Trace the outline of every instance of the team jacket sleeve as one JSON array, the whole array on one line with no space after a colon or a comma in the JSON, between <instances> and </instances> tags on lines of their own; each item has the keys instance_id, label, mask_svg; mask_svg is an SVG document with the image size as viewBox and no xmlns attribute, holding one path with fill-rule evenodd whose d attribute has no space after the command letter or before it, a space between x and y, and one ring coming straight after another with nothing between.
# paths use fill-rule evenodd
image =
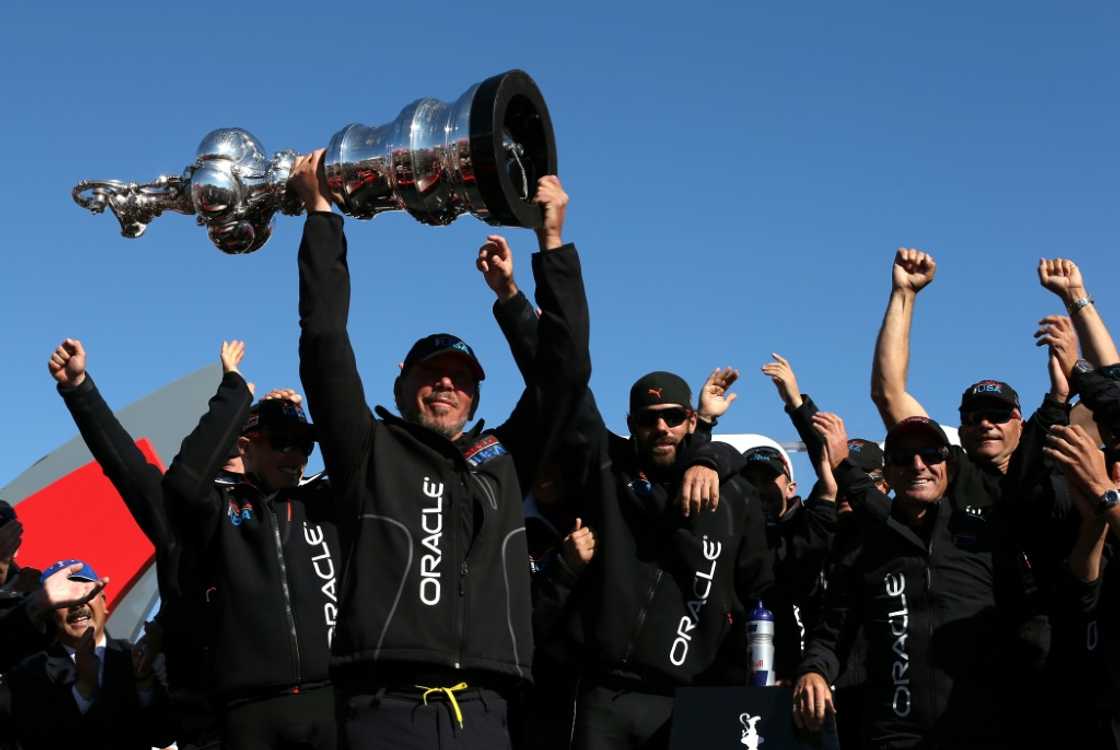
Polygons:
<instances>
[{"instance_id":1,"label":"team jacket sleeve","mask_svg":"<svg viewBox=\"0 0 1120 750\"><path fill-rule=\"evenodd\" d=\"M819 499L819 481L814 486L809 496L805 501L797 519L797 526L792 536L791 567L795 574L794 591L799 604L803 604L817 586L836 531L837 515L835 503Z\"/></svg>"},{"instance_id":2,"label":"team jacket sleeve","mask_svg":"<svg viewBox=\"0 0 1120 750\"><path fill-rule=\"evenodd\" d=\"M337 491L334 497L358 499L360 494L351 491L372 445L375 421L367 404L347 329L350 298L350 278L347 259L347 245L341 216L328 212L312 212L307 218L299 251L300 374L314 422L328 475Z\"/></svg>"},{"instance_id":3,"label":"team jacket sleeve","mask_svg":"<svg viewBox=\"0 0 1120 750\"><path fill-rule=\"evenodd\" d=\"M176 522L195 525L200 521L207 524L213 522L220 510L216 503L217 496L213 491L213 481L226 461L247 417L252 398L246 382L238 372L225 373L217 391L208 403L208 409L192 432L184 440L178 454L173 460L165 475L163 484L165 500L168 505L168 516Z\"/></svg>"},{"instance_id":4,"label":"team jacket sleeve","mask_svg":"<svg viewBox=\"0 0 1120 750\"><path fill-rule=\"evenodd\" d=\"M526 296L520 291L507 301L497 300L493 306L493 313L508 344L516 364L527 386L532 382L533 364L536 356L538 344L538 321L536 312Z\"/></svg>"},{"instance_id":5,"label":"team jacket sleeve","mask_svg":"<svg viewBox=\"0 0 1120 750\"><path fill-rule=\"evenodd\" d=\"M1042 450L1050 427L1057 424L1065 425L1069 423L1069 403L1059 402L1047 394L1041 404L1024 426L1019 444L1011 458L1004 484L1003 496L1015 498L1030 496L1029 489L1044 481L1049 469Z\"/></svg>"},{"instance_id":6,"label":"team jacket sleeve","mask_svg":"<svg viewBox=\"0 0 1120 750\"><path fill-rule=\"evenodd\" d=\"M149 463L102 397L89 373L80 385L71 389L58 388L60 394L90 452L125 503L134 520L155 547L164 549L170 542L170 534L164 509L161 484L163 475L159 468Z\"/></svg>"},{"instance_id":7,"label":"team jacket sleeve","mask_svg":"<svg viewBox=\"0 0 1120 750\"><path fill-rule=\"evenodd\" d=\"M589 350L589 316L579 257L574 245L568 244L558 249L534 253L533 264L538 304L541 310L538 326L538 347L530 370L529 385L510 418L496 430L503 443L512 446L519 477L523 487L529 486L541 457L551 455L585 399L591 369Z\"/></svg>"},{"instance_id":8,"label":"team jacket sleeve","mask_svg":"<svg viewBox=\"0 0 1120 750\"><path fill-rule=\"evenodd\" d=\"M1114 435L1120 435L1120 380L1110 376L1102 369L1079 375L1077 379L1077 388L1082 400L1092 412L1096 422L1110 429ZM1116 372L1116 367L1105 368L1109 372Z\"/></svg>"},{"instance_id":9,"label":"team jacket sleeve","mask_svg":"<svg viewBox=\"0 0 1120 750\"><path fill-rule=\"evenodd\" d=\"M736 475L741 469L745 460L736 448L720 441L714 441L702 434L693 433L689 438L683 459L685 467L700 466L705 466L717 472L721 481L725 481Z\"/></svg>"},{"instance_id":10,"label":"team jacket sleeve","mask_svg":"<svg viewBox=\"0 0 1120 750\"><path fill-rule=\"evenodd\" d=\"M820 411L808 394L802 394L802 403L800 407L793 409L787 405L785 410L804 445L814 467L819 464L824 447L820 436L812 426L812 417Z\"/></svg>"},{"instance_id":11,"label":"team jacket sleeve","mask_svg":"<svg viewBox=\"0 0 1120 750\"><path fill-rule=\"evenodd\" d=\"M838 486L839 495L847 498L858 518L864 523L883 523L890 516L891 499L880 492L866 472L845 458L833 473Z\"/></svg>"}]
</instances>

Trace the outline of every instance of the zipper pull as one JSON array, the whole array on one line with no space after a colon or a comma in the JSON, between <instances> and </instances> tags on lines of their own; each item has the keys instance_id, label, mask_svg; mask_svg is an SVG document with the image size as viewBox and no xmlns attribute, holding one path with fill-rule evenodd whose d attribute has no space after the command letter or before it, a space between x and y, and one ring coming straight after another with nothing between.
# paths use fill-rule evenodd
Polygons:
<instances>
[{"instance_id":1,"label":"zipper pull","mask_svg":"<svg viewBox=\"0 0 1120 750\"><path fill-rule=\"evenodd\" d=\"M469 573L469 564L465 560L460 563L459 594L461 597L465 595L465 591L464 580Z\"/></svg>"}]
</instances>

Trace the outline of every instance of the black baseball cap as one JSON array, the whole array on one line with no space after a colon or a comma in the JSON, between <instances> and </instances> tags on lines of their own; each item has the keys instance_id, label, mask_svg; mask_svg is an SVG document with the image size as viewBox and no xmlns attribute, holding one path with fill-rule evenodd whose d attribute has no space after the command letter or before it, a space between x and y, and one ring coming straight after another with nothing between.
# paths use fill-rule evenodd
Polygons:
<instances>
[{"instance_id":1,"label":"black baseball cap","mask_svg":"<svg viewBox=\"0 0 1120 750\"><path fill-rule=\"evenodd\" d=\"M241 431L242 435L265 431L276 434L306 434L315 440L315 430L313 425L309 423L301 406L291 400L274 398L260 401L251 407L248 417Z\"/></svg>"},{"instance_id":2,"label":"black baseball cap","mask_svg":"<svg viewBox=\"0 0 1120 750\"><path fill-rule=\"evenodd\" d=\"M849 456L848 460L866 473L881 471L884 467L884 453L878 444L872 441L858 438L853 438L848 441Z\"/></svg>"},{"instance_id":3,"label":"black baseball cap","mask_svg":"<svg viewBox=\"0 0 1120 750\"><path fill-rule=\"evenodd\" d=\"M771 470L775 476L783 474L789 477L790 471L782 455L777 449L770 446L759 446L749 449L742 454L745 460L743 470L758 466L764 466Z\"/></svg>"},{"instance_id":4,"label":"black baseball cap","mask_svg":"<svg viewBox=\"0 0 1120 750\"><path fill-rule=\"evenodd\" d=\"M1010 385L1001 381L986 379L977 382L967 388L962 395L959 411L963 414L985 406L990 406L994 402L1015 409L1020 409L1019 395Z\"/></svg>"},{"instance_id":5,"label":"black baseball cap","mask_svg":"<svg viewBox=\"0 0 1120 750\"><path fill-rule=\"evenodd\" d=\"M647 374L638 379L631 387L629 399L630 413L634 414L643 409L664 404L682 406L691 409L691 391L686 381L679 376L665 371L656 371Z\"/></svg>"},{"instance_id":6,"label":"black baseball cap","mask_svg":"<svg viewBox=\"0 0 1120 750\"><path fill-rule=\"evenodd\" d=\"M941 447L948 447L950 442L945 432L937 422L927 417L919 416L913 416L902 420L894 425L888 432L885 439L885 453L889 456L892 452L892 445L897 446L897 442L902 436L916 433L930 435Z\"/></svg>"},{"instance_id":7,"label":"black baseball cap","mask_svg":"<svg viewBox=\"0 0 1120 750\"><path fill-rule=\"evenodd\" d=\"M452 352L461 355L467 359L478 381L485 380L485 373L472 348L457 336L447 333L435 333L422 338L415 342L407 354L403 362L403 371L407 371L412 365L444 353Z\"/></svg>"}]
</instances>

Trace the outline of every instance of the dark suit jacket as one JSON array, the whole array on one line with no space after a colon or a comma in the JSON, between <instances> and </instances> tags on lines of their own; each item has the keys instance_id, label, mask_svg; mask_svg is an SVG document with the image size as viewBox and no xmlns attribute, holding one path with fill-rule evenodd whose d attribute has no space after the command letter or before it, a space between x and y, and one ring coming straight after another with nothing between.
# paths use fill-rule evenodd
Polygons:
<instances>
[{"instance_id":1,"label":"dark suit jacket","mask_svg":"<svg viewBox=\"0 0 1120 750\"><path fill-rule=\"evenodd\" d=\"M151 706L141 706L132 668L130 644L124 640L109 638L107 644L101 684L88 711L81 713L71 691L77 677L76 667L64 648L57 644L24 660L9 673L0 689L0 716L9 715L16 734L25 750L53 750L75 744L86 750L149 750L154 746L164 746L173 741L166 716L167 698L163 688L156 685Z\"/></svg>"}]
</instances>

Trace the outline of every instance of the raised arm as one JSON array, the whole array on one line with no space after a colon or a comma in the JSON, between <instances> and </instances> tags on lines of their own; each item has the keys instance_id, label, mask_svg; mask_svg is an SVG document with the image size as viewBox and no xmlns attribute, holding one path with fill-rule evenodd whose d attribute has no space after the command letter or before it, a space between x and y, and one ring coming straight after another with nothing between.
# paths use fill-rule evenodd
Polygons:
<instances>
[{"instance_id":1,"label":"raised arm","mask_svg":"<svg viewBox=\"0 0 1120 750\"><path fill-rule=\"evenodd\" d=\"M531 369L526 392L511 417L496 430L504 443L514 446L520 481L527 487L539 459L552 453L585 399L590 372L589 339L589 316L579 256L573 244L563 244L560 234L568 199L556 177L547 175L539 180L536 198L544 213L544 226L538 233L540 250L532 259L537 301L541 312L538 327L538 346Z\"/></svg>"},{"instance_id":2,"label":"raised arm","mask_svg":"<svg viewBox=\"0 0 1120 750\"><path fill-rule=\"evenodd\" d=\"M373 437L374 419L368 407L347 330L350 295L350 277L347 261L347 245L341 216L332 212L321 169L322 149L296 160L289 182L308 210L299 252L300 373L310 412L317 426L319 442L328 474L337 490L336 497L357 497L356 493L348 492L366 458Z\"/></svg>"},{"instance_id":3,"label":"raised arm","mask_svg":"<svg viewBox=\"0 0 1120 750\"><path fill-rule=\"evenodd\" d=\"M1098 368L1120 363L1120 355L1106 326L1085 287L1080 270L1072 260L1060 258L1040 260L1038 268L1039 279L1042 286L1056 295L1067 309L1078 334L1087 360Z\"/></svg>"},{"instance_id":4,"label":"raised arm","mask_svg":"<svg viewBox=\"0 0 1120 750\"><path fill-rule=\"evenodd\" d=\"M216 393L209 401L207 411L194 429L182 442L180 450L169 466L163 481L165 502L173 523L179 519L182 511L194 516L199 514L211 521L221 509L215 507L211 484L227 459L247 418L252 399L249 387L238 369L245 350L244 341L222 342L220 357L223 369L223 378Z\"/></svg>"},{"instance_id":5,"label":"raised arm","mask_svg":"<svg viewBox=\"0 0 1120 750\"><path fill-rule=\"evenodd\" d=\"M133 518L156 549L165 548L171 542L170 533L163 507L162 471L148 461L102 397L86 369L87 356L82 343L76 339L65 339L52 354L48 363L48 369L57 384L57 388L88 449L121 497Z\"/></svg>"},{"instance_id":6,"label":"raised arm","mask_svg":"<svg viewBox=\"0 0 1120 750\"><path fill-rule=\"evenodd\" d=\"M476 264L485 281L497 297L493 307L493 313L509 345L516 364L526 384L530 383L533 365L538 345L538 320L537 313L528 299L518 288L514 279L514 263L512 251L506 239L499 235L490 235L480 249Z\"/></svg>"},{"instance_id":7,"label":"raised arm","mask_svg":"<svg viewBox=\"0 0 1120 750\"><path fill-rule=\"evenodd\" d=\"M918 293L933 280L937 265L931 255L915 249L900 248L895 257L892 273L892 291L877 340L872 368L871 396L888 430L901 420L911 416L927 416L924 408L907 390L910 342L914 307Z\"/></svg>"}]
</instances>

